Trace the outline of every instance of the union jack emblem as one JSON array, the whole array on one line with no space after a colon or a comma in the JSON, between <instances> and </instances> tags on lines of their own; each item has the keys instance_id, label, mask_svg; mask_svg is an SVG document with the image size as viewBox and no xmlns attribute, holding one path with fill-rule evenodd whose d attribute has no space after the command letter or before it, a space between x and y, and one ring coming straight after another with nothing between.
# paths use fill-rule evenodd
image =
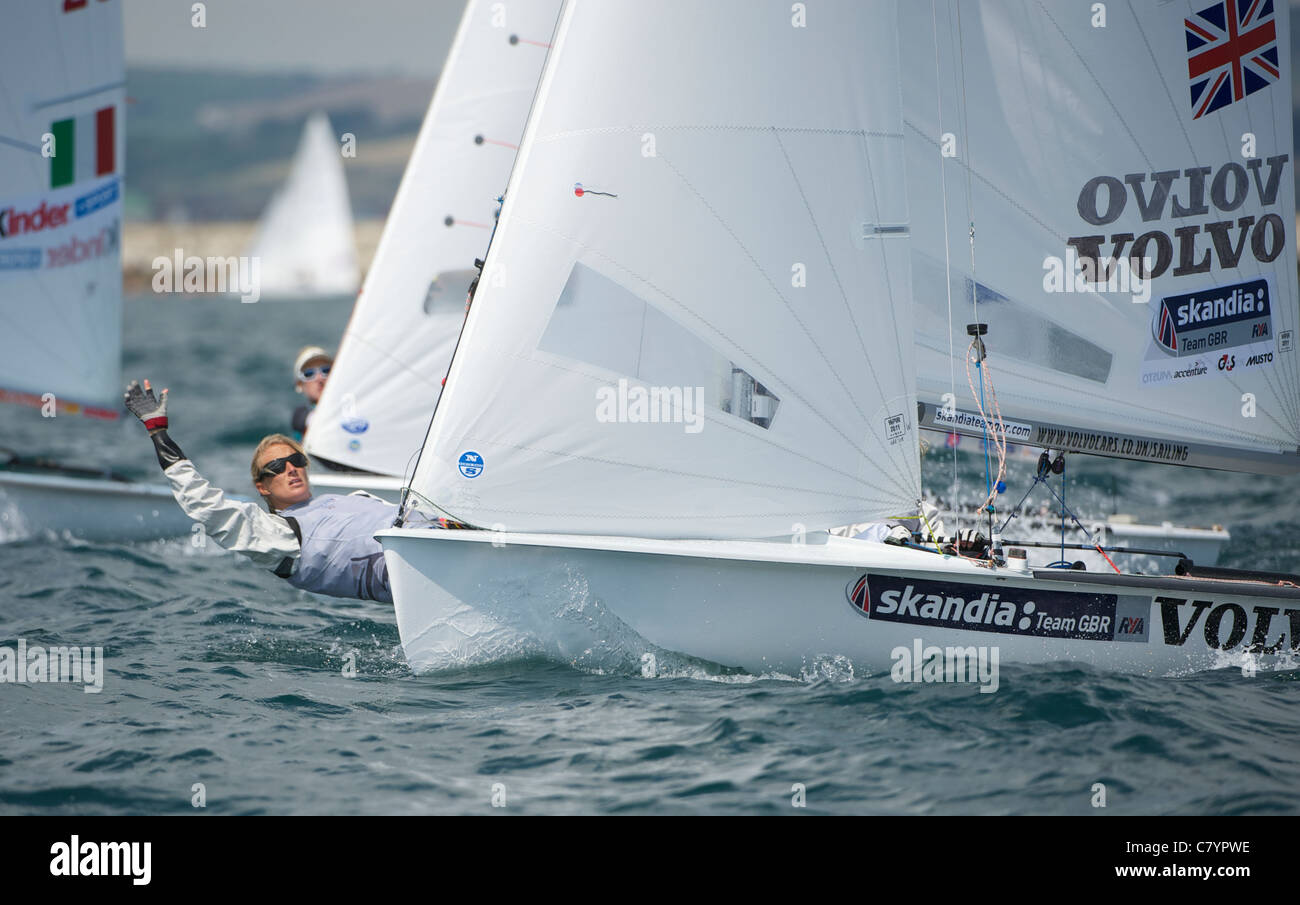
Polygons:
<instances>
[{"instance_id":1,"label":"union jack emblem","mask_svg":"<svg viewBox=\"0 0 1300 905\"><path fill-rule=\"evenodd\" d=\"M1223 0L1184 20L1192 107L1195 119L1240 100L1277 80L1280 73L1273 0Z\"/></svg>"}]
</instances>

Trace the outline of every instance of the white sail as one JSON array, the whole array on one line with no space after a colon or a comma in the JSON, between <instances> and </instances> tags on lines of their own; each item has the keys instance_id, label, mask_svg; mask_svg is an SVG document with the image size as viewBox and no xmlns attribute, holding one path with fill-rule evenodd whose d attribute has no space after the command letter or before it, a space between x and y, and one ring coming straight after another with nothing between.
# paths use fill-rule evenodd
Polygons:
<instances>
[{"instance_id":1,"label":"white sail","mask_svg":"<svg viewBox=\"0 0 1300 905\"><path fill-rule=\"evenodd\" d=\"M0 400L42 406L54 402L61 411L80 411L98 417L115 417L120 404L122 175L124 170L124 81L122 11L118 0L78 4L49 1L4 4L0 9L0 56L4 61L4 102L0 104L0 374Z\"/></svg>"},{"instance_id":2,"label":"white sail","mask_svg":"<svg viewBox=\"0 0 1300 905\"><path fill-rule=\"evenodd\" d=\"M261 296L268 297L291 297L353 294L357 288L359 277L351 211L339 143L325 115L319 112L308 119L286 183L268 204L247 254L259 260Z\"/></svg>"},{"instance_id":3,"label":"white sail","mask_svg":"<svg viewBox=\"0 0 1300 905\"><path fill-rule=\"evenodd\" d=\"M654 3L579 0L566 6L528 124L484 273L413 481L413 489L458 519L511 530L669 537L766 537L912 510L920 494L911 349L909 268L895 4L891 2L833 2L755 7L751 0Z\"/></svg>"},{"instance_id":4,"label":"white sail","mask_svg":"<svg viewBox=\"0 0 1300 905\"><path fill-rule=\"evenodd\" d=\"M1300 438L1300 369L1294 223L1289 6L1269 0L1091 5L1067 0L992 0L975 3L903 3L900 34L908 72L904 87L918 356L918 392L927 426L980 430L965 371L966 325L987 322L988 362L1011 441L1161 462L1269 471L1295 469ZM1095 284L1073 276L1075 259L1094 260L1151 258L1149 301L1130 291L1129 266L1116 267L1113 291L1091 292ZM1051 259L1060 260L1065 278L1054 284Z\"/></svg>"},{"instance_id":5,"label":"white sail","mask_svg":"<svg viewBox=\"0 0 1300 905\"><path fill-rule=\"evenodd\" d=\"M426 431L465 316L465 298L476 258L483 257L538 81L559 10L560 0L469 1L342 343L327 388L314 414L306 445L312 454L372 472L399 476L407 473Z\"/></svg>"}]
</instances>

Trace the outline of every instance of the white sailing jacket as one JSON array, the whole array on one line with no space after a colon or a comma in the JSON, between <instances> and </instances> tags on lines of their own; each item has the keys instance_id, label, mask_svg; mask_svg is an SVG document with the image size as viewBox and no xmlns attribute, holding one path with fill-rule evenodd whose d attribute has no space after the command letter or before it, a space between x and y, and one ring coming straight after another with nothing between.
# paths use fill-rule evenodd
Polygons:
<instances>
[{"instance_id":1,"label":"white sailing jacket","mask_svg":"<svg viewBox=\"0 0 1300 905\"><path fill-rule=\"evenodd\" d=\"M176 500L186 514L204 527L205 532L224 548L238 552L304 590L330 595L393 602L381 546L372 536L375 531L393 524L398 507L361 491L350 495L323 494L278 514L267 512L255 503L232 499L199 474L189 459L182 459L163 470Z\"/></svg>"}]
</instances>

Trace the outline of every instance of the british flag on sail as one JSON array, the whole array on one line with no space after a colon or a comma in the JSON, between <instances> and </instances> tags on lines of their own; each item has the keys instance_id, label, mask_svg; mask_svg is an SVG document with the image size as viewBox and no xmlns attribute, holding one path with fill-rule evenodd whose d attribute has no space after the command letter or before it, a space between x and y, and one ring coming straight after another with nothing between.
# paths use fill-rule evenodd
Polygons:
<instances>
[{"instance_id":1,"label":"british flag on sail","mask_svg":"<svg viewBox=\"0 0 1300 905\"><path fill-rule=\"evenodd\" d=\"M1265 87L1278 79L1279 65L1274 0L1223 0L1204 9L1184 20L1187 45L1191 100L1195 118L1216 111Z\"/></svg>"}]
</instances>

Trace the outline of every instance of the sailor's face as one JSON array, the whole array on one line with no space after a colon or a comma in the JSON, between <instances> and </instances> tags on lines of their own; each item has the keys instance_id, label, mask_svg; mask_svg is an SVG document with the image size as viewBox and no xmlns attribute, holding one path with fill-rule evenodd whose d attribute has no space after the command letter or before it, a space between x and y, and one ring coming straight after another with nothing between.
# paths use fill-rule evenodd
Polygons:
<instances>
[{"instance_id":1,"label":"sailor's face","mask_svg":"<svg viewBox=\"0 0 1300 905\"><path fill-rule=\"evenodd\" d=\"M309 500L311 495L306 468L299 468L290 462L286 462L282 473L274 475L264 474L255 486L273 509L278 510ZM271 444L263 453L258 463L259 472L272 460L293 455L296 451L286 444Z\"/></svg>"},{"instance_id":2,"label":"sailor's face","mask_svg":"<svg viewBox=\"0 0 1300 905\"><path fill-rule=\"evenodd\" d=\"M332 361L327 358L317 358L309 361L304 365L301 373L310 375L310 379L304 380L300 378L295 382L297 387L312 404L318 403L324 390L328 375L324 369L332 366Z\"/></svg>"}]
</instances>

